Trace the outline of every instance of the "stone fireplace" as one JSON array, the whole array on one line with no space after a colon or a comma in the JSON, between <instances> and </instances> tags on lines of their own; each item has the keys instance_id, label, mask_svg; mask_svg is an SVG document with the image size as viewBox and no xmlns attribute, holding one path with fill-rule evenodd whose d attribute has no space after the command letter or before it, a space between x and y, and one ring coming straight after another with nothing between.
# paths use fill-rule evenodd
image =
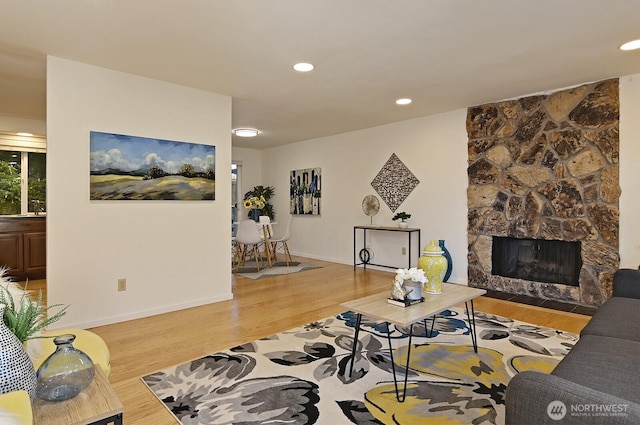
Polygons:
<instances>
[{"instance_id":1,"label":"stone fireplace","mask_svg":"<svg viewBox=\"0 0 640 425\"><path fill-rule=\"evenodd\" d=\"M467 114L468 150L468 201L469 285L497 291L598 307L610 296L613 273L619 268L619 145L618 128L619 112L618 79L611 79L549 94L533 96L468 108ZM528 265L529 269L513 277L494 273L493 256L498 255L493 245L496 237L526 241L521 256L537 257L537 252L526 253L527 242L540 249L548 241L580 242L575 249L580 254L573 266L564 247L554 248L556 264L551 269L576 267L577 285L565 282L559 283L533 272L538 265Z\"/></svg>"}]
</instances>

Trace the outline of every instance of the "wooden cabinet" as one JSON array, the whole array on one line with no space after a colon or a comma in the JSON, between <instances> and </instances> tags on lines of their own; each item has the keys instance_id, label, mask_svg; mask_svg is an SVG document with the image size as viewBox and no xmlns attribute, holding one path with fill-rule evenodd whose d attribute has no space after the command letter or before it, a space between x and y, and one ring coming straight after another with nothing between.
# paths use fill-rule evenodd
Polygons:
<instances>
[{"instance_id":1,"label":"wooden cabinet","mask_svg":"<svg viewBox=\"0 0 640 425\"><path fill-rule=\"evenodd\" d=\"M10 267L8 274L15 280L46 278L46 217L0 217L0 266L6 266Z\"/></svg>"}]
</instances>

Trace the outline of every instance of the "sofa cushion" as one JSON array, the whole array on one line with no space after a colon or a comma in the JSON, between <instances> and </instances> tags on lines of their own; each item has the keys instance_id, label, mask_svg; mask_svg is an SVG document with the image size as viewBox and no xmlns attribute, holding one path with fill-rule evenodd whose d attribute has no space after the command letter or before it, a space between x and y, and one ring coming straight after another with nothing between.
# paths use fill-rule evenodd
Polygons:
<instances>
[{"instance_id":1,"label":"sofa cushion","mask_svg":"<svg viewBox=\"0 0 640 425\"><path fill-rule=\"evenodd\" d=\"M640 342L623 339L592 335L584 335L553 371L552 374L593 389L635 402L640 404L640 391L638 391L638 382L640 382L640 368L636 366L640 355Z\"/></svg>"},{"instance_id":2,"label":"sofa cushion","mask_svg":"<svg viewBox=\"0 0 640 425\"><path fill-rule=\"evenodd\" d=\"M632 269L620 269L615 272L613 279L613 296L615 297L640 298L640 270Z\"/></svg>"},{"instance_id":3,"label":"sofa cushion","mask_svg":"<svg viewBox=\"0 0 640 425\"><path fill-rule=\"evenodd\" d=\"M590 335L595 335L606 336L625 339L640 342L640 320L635 319L640 311L640 299L631 298L613 297L605 302L594 315L590 321L581 332L581 336Z\"/></svg>"}]
</instances>

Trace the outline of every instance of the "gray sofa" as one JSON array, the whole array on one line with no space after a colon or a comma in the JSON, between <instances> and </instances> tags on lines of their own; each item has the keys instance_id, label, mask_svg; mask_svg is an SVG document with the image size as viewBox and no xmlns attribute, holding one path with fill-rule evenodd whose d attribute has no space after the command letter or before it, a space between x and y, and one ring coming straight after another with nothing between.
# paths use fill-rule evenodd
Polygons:
<instances>
[{"instance_id":1,"label":"gray sofa","mask_svg":"<svg viewBox=\"0 0 640 425\"><path fill-rule=\"evenodd\" d=\"M508 384L506 394L506 425L545 424L640 424L640 270L620 269L614 275L613 297L606 301L598 310L581 333L579 341L549 375L536 372L520 372Z\"/></svg>"}]
</instances>

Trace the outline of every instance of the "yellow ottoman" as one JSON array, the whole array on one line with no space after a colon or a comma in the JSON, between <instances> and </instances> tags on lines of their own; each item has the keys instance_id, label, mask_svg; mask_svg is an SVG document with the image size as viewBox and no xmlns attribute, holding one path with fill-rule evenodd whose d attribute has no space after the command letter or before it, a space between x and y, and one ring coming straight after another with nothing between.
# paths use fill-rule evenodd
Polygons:
<instances>
[{"instance_id":1,"label":"yellow ottoman","mask_svg":"<svg viewBox=\"0 0 640 425\"><path fill-rule=\"evenodd\" d=\"M9 423L12 424L31 425L33 421L33 417L29 395L26 391L20 390L0 395L0 423L5 424Z\"/></svg>"},{"instance_id":2,"label":"yellow ottoman","mask_svg":"<svg viewBox=\"0 0 640 425\"><path fill-rule=\"evenodd\" d=\"M65 334L72 334L77 336L73 343L74 347L86 353L92 360L95 365L99 365L102 369L106 377L109 377L110 371L110 353L108 347L102 338L90 331L79 329L55 329L57 330L46 331L41 335L48 337L28 340L26 345L27 351L33 362L36 371L47 358L55 351L56 347L53 341L53 337Z\"/></svg>"}]
</instances>

